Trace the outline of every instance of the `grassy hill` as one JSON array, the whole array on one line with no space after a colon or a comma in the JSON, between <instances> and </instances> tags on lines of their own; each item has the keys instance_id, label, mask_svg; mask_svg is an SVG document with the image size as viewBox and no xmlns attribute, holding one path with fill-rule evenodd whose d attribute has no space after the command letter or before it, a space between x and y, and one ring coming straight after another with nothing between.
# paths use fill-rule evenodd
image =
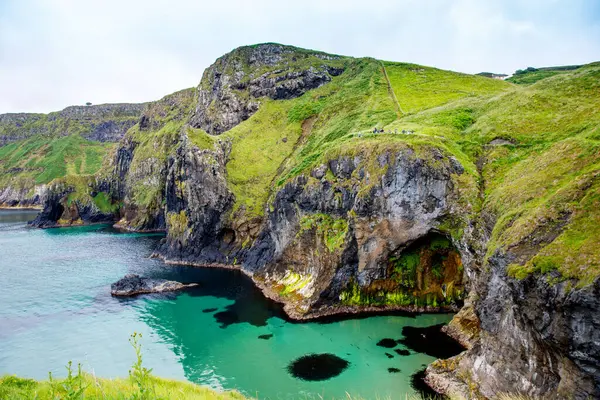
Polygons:
<instances>
[{"instance_id":1,"label":"grassy hill","mask_svg":"<svg viewBox=\"0 0 600 400\"><path fill-rule=\"evenodd\" d=\"M481 196L473 201L473 213L483 210L497 216L499 222L494 228L488 252L516 247L533 231L560 226L560 236L544 244L536 256L514 265L510 271L520 278L530 272L557 270L565 277L575 277L585 283L600 273L598 220L600 216L598 201L600 110L600 64L532 70L517 75L523 85L412 64L382 61L370 58L335 57L335 65L345 70L326 84L291 100L260 99L260 109L246 120L218 137L186 125L187 118L193 113L193 90L184 91L149 105L147 114L160 121L153 129L140 129L139 123L130 128L125 138L138 144L131 167L148 172L159 170L173 152L182 129L198 148L212 149L220 141L232 141L227 167L228 184L235 197L234 213L244 220L263 217L270 196L290 179L337 154L351 154L357 151L376 153L399 146L409 146L415 149L434 146L456 157L481 184ZM114 144L88 140L78 129L63 135L38 134L0 147L0 186L32 187L64 176L95 174L100 170L104 158L109 170ZM140 178L131 183L134 189L131 201L143 207L158 207L163 181ZM383 129L385 133L373 133L374 128ZM272 74L278 71L272 67L265 73ZM285 63L290 63L293 57L287 56Z\"/></svg>"}]
</instances>

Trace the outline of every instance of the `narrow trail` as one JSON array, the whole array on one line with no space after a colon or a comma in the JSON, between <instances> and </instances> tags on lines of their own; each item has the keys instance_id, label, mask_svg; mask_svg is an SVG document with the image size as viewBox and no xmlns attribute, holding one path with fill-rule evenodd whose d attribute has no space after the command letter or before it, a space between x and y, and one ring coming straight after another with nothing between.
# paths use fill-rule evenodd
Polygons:
<instances>
[{"instance_id":1,"label":"narrow trail","mask_svg":"<svg viewBox=\"0 0 600 400\"><path fill-rule=\"evenodd\" d=\"M302 132L300 136L294 145L291 151L284 159L280 164L276 172L271 181L270 187L272 187L277 178L282 174L289 160L295 153L298 148L306 142L312 131L312 128L318 116L313 116L303 121L302 126Z\"/></svg>"},{"instance_id":2,"label":"narrow trail","mask_svg":"<svg viewBox=\"0 0 600 400\"><path fill-rule=\"evenodd\" d=\"M386 69L383 62L381 61L380 61L383 73L385 77L387 83L388 89L390 96L394 102L398 118L400 118L405 114L400 105L391 85Z\"/></svg>"}]
</instances>

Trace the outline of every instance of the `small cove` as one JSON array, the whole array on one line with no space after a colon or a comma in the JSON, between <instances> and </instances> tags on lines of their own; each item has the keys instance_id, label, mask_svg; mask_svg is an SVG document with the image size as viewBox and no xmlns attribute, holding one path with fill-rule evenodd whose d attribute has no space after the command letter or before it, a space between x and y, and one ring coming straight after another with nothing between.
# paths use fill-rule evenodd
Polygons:
<instances>
[{"instance_id":1,"label":"small cove","mask_svg":"<svg viewBox=\"0 0 600 400\"><path fill-rule=\"evenodd\" d=\"M384 315L326 322L292 323L286 320L280 306L265 299L248 278L238 271L172 266L148 257L162 236L158 234L119 233L110 227L101 225L43 230L27 229L25 221L32 218L36 212L0 210L0 270L4 289L0 294L0 372L45 380L49 371L62 377L67 361L81 362L85 370L103 377L126 376L134 356L127 339L132 332L141 332L145 363L156 375L186 380L218 389L236 389L248 395L271 399L288 398L343 398L348 393L368 399L377 397L404 398L405 393L412 394L411 376L436 358L423 352L410 351L402 343L404 327L425 327L448 322L452 316L445 314L432 314L412 316ZM145 295L130 299L117 299L110 296L109 285L127 273L136 273L144 276L200 283L199 287L180 293ZM293 377L288 370L290 363L312 353L334 355L348 362L338 375L325 380L304 380ZM386 337L399 341L397 346L383 347L376 344Z\"/></svg>"}]
</instances>

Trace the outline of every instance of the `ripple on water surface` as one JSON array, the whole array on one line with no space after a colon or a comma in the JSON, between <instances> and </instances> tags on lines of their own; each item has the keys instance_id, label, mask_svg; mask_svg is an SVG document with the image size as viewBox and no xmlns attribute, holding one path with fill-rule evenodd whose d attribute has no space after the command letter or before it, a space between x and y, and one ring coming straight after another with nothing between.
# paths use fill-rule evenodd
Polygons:
<instances>
[{"instance_id":1,"label":"ripple on water surface","mask_svg":"<svg viewBox=\"0 0 600 400\"><path fill-rule=\"evenodd\" d=\"M0 374L8 373L44 379L49 371L62 376L67 361L81 362L87 370L106 377L125 376L135 356L128 343L128 336L135 331L143 334L144 361L157 375L188 380L220 389L237 389L249 395L272 399L294 398L345 397L347 393L365 398L384 397L397 398L414 392L410 377L436 358L427 353L427 344L415 344L414 331L404 327L424 327L449 322L450 315L383 316L318 323L289 323L285 319L280 306L265 299L248 278L237 271L178 267L169 266L149 257L161 236L117 232L106 226L41 230L26 228L24 221L34 217L34 212L18 216L0 210L0 274L6 281L0 297ZM130 299L113 299L109 293L110 284L128 272L150 277L201 283L199 287L179 293L146 295ZM310 379L294 376L293 371L307 372ZM382 339L392 339L395 345L386 340L386 347L377 346Z\"/></svg>"}]
</instances>

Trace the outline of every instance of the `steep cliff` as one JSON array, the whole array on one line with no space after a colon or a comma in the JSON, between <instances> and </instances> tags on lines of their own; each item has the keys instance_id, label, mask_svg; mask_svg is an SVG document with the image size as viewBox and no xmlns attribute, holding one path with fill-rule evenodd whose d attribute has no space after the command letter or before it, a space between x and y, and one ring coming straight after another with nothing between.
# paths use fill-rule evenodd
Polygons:
<instances>
[{"instance_id":1,"label":"steep cliff","mask_svg":"<svg viewBox=\"0 0 600 400\"><path fill-rule=\"evenodd\" d=\"M219 59L205 71L199 87L179 92L152 103L106 159L103 168L83 184L55 181L38 224L90 222L100 214L118 221L117 227L134 230L166 230L167 234L155 254L172 263L238 268L250 275L265 294L283 303L290 317L302 319L337 313L398 309L413 311L458 310L447 331L469 349L453 359L437 361L428 368L427 381L439 391L471 397L493 397L503 392L545 397L600 397L599 283L600 269L600 113L600 64L592 64L525 86L411 64L343 57L274 44L241 47ZM89 209L99 196L109 208Z\"/></svg>"}]
</instances>

